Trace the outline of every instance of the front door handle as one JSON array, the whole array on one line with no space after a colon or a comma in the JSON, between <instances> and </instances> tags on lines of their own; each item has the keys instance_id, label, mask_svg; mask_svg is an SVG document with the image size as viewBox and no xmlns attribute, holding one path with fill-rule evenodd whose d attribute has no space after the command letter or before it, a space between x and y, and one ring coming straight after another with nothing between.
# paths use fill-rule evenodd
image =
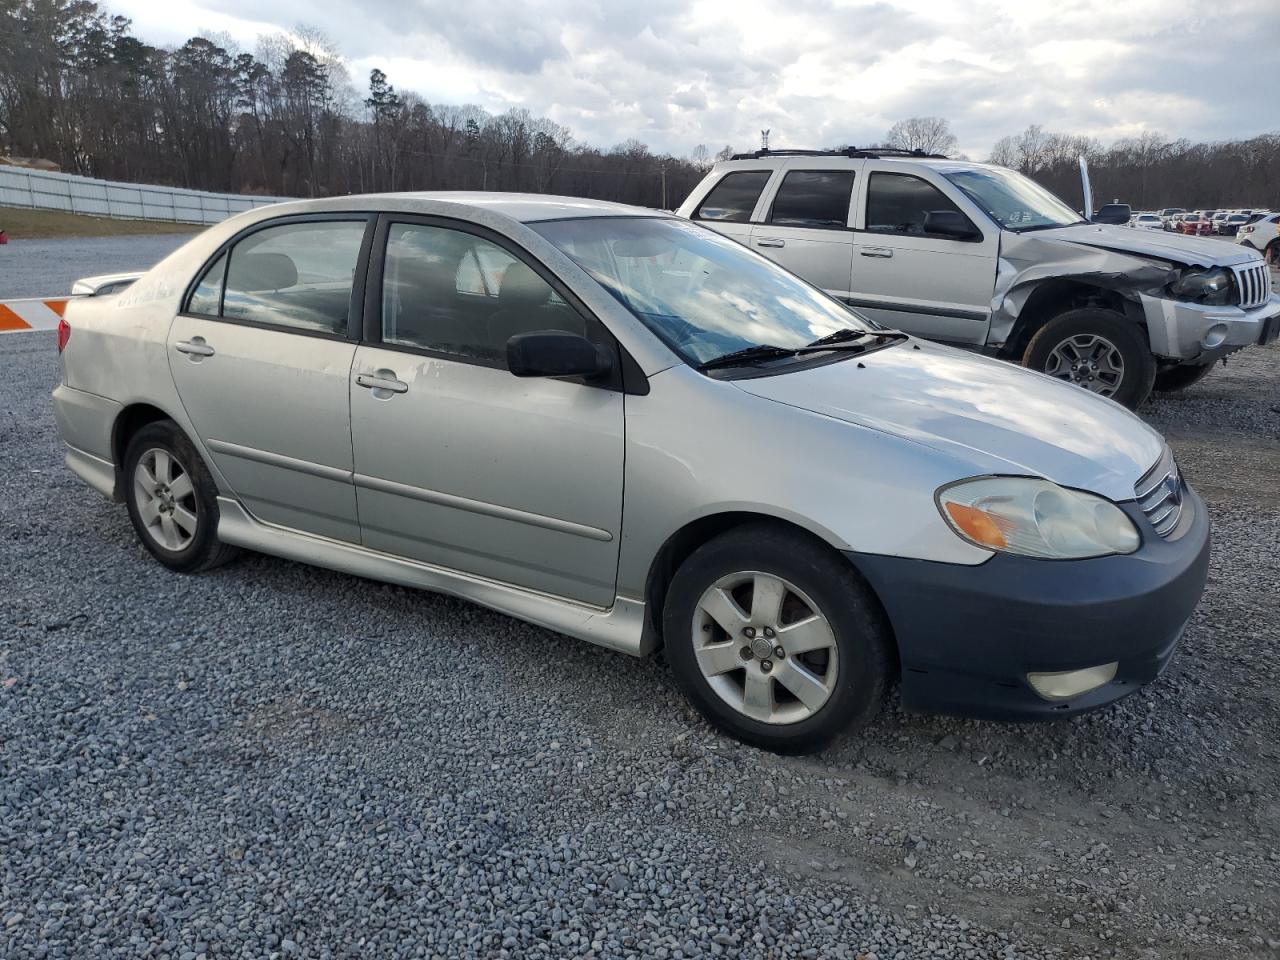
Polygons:
<instances>
[{"instance_id":1,"label":"front door handle","mask_svg":"<svg viewBox=\"0 0 1280 960\"><path fill-rule=\"evenodd\" d=\"M177 342L174 346L175 350L186 355L197 361L202 358L215 355L214 349L206 343L203 337L196 336L190 340Z\"/></svg>"},{"instance_id":2,"label":"front door handle","mask_svg":"<svg viewBox=\"0 0 1280 960\"><path fill-rule=\"evenodd\" d=\"M893 255L893 249L884 247L864 247L860 249L860 255L864 257L891 258Z\"/></svg>"},{"instance_id":3,"label":"front door handle","mask_svg":"<svg viewBox=\"0 0 1280 960\"><path fill-rule=\"evenodd\" d=\"M395 372L387 369L380 369L371 374L358 373L355 379L357 385L370 389L374 392L374 396L380 399L388 399L391 394L402 394L408 392L408 384L396 378Z\"/></svg>"},{"instance_id":4,"label":"front door handle","mask_svg":"<svg viewBox=\"0 0 1280 960\"><path fill-rule=\"evenodd\" d=\"M781 248L785 246L785 241L781 238L760 238L756 240L757 246L764 247Z\"/></svg>"}]
</instances>

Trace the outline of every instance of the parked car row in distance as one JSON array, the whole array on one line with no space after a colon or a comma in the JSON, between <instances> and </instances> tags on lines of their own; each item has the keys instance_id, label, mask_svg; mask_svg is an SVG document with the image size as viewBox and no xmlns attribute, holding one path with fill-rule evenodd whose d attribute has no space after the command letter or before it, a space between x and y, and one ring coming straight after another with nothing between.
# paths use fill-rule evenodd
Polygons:
<instances>
[{"instance_id":1,"label":"parked car row in distance","mask_svg":"<svg viewBox=\"0 0 1280 960\"><path fill-rule=\"evenodd\" d=\"M1145 211L1135 212L1130 219L1129 226L1136 229L1162 230L1190 235L1237 236L1239 229L1268 215L1271 211L1255 208L1189 211L1181 208L1165 208L1159 211Z\"/></svg>"}]
</instances>

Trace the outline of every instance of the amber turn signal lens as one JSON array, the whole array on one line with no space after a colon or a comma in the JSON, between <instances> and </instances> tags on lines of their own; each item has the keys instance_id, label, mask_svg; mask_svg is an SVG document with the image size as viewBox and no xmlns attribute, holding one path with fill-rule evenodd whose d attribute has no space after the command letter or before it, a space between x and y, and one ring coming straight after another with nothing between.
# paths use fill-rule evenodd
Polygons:
<instances>
[{"instance_id":1,"label":"amber turn signal lens","mask_svg":"<svg viewBox=\"0 0 1280 960\"><path fill-rule=\"evenodd\" d=\"M945 509L958 528L973 541L995 548L1006 548L1007 540L991 515L977 508L953 502L945 502Z\"/></svg>"}]
</instances>

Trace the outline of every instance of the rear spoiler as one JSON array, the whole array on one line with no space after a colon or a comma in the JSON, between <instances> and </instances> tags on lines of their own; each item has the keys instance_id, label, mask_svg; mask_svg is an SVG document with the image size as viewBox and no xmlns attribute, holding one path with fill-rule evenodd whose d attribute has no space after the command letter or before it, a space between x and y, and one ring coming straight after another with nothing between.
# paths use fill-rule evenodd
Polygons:
<instances>
[{"instance_id":1,"label":"rear spoiler","mask_svg":"<svg viewBox=\"0 0 1280 960\"><path fill-rule=\"evenodd\" d=\"M105 296L115 294L125 289L138 279L143 276L144 272L136 272L94 276L80 279L73 284L71 292L72 296Z\"/></svg>"}]
</instances>

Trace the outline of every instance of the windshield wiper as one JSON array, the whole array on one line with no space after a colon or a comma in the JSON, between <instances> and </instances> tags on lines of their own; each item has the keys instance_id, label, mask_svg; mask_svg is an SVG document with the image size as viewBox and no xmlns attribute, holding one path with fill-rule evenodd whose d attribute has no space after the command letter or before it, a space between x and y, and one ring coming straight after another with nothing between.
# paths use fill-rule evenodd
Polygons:
<instances>
[{"instance_id":1,"label":"windshield wiper","mask_svg":"<svg viewBox=\"0 0 1280 960\"><path fill-rule=\"evenodd\" d=\"M764 344L750 346L700 363L697 367L699 371L751 362L759 360L776 359L794 356L798 350L794 348L787 348Z\"/></svg>"},{"instance_id":2,"label":"windshield wiper","mask_svg":"<svg viewBox=\"0 0 1280 960\"><path fill-rule=\"evenodd\" d=\"M868 338L888 335L897 337L904 336L896 331L883 330L870 330L850 328L843 328L819 338L808 344L806 348L810 348Z\"/></svg>"},{"instance_id":3,"label":"windshield wiper","mask_svg":"<svg viewBox=\"0 0 1280 960\"><path fill-rule=\"evenodd\" d=\"M814 353L837 351L862 352L872 345L848 340L860 341L868 337L883 338L895 340L907 338L907 334L893 330L867 331L845 328L818 339L802 347L786 348L773 345L754 345L701 363L697 368L701 371L720 367L731 366L760 360L781 359Z\"/></svg>"}]
</instances>

